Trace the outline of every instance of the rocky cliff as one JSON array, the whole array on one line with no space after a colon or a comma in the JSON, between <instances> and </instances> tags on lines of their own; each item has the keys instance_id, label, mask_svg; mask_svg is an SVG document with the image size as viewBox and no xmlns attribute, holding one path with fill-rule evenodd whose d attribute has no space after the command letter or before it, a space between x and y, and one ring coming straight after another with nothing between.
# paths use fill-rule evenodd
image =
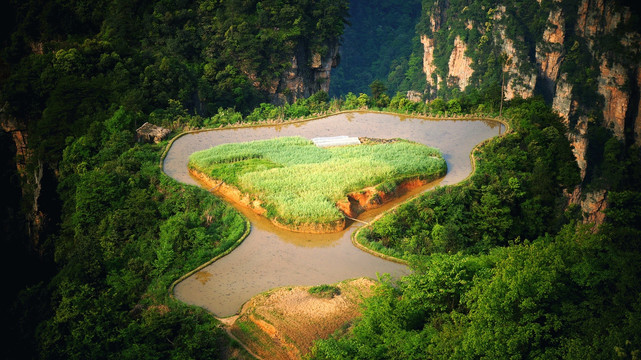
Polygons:
<instances>
[{"instance_id":1,"label":"rocky cliff","mask_svg":"<svg viewBox=\"0 0 641 360\"><path fill-rule=\"evenodd\" d=\"M428 96L435 97L438 90L464 89L468 86L479 87L493 81L498 83L505 77L504 97L508 100L516 96L525 98L538 94L543 95L564 120L569 138L583 178L589 173L590 161L587 157L589 145L588 134L591 126L601 126L611 130L613 135L625 143L641 145L641 116L639 96L641 85L641 38L637 18L630 8L613 1L597 0L561 0L516 4L504 1L496 1L480 4L474 2L464 5L454 5L446 1L437 0L427 5L421 42L424 48L424 60L423 69L426 75ZM590 213L589 219L603 220L587 210L606 207L607 191L582 195L580 187L570 199ZM448 81L440 81L446 73ZM587 203L600 205L591 207Z\"/></svg>"},{"instance_id":2,"label":"rocky cliff","mask_svg":"<svg viewBox=\"0 0 641 360\"><path fill-rule=\"evenodd\" d=\"M282 76L267 88L272 103L279 104L286 102L290 103L300 98L305 98L319 91L329 92L330 78L331 69L338 66L339 58L339 44L337 39L325 43L327 51L323 54L311 50L303 44L299 45L296 50L291 59L291 66L283 72Z\"/></svg>"},{"instance_id":3,"label":"rocky cliff","mask_svg":"<svg viewBox=\"0 0 641 360\"><path fill-rule=\"evenodd\" d=\"M481 5L464 6L463 11L473 16L474 12L485 13L486 21L474 21L465 16L458 16L456 9L450 9L448 2L436 1L429 10L428 34L422 34L421 41L424 47L424 70L428 85L440 88L447 86L463 90L469 85L477 86L481 84L483 75L487 75L488 63L493 62L506 74L505 98L509 100L515 96L526 97L532 96L537 89L549 98L561 115L570 123L570 118L582 112L578 109L589 108L594 104L587 104L578 96L580 92L573 85L576 72L568 69L574 65L582 66L592 71L592 77L585 80L595 81L597 93L602 97L602 117L600 123L611 130L617 138L641 144L641 126L636 119L640 117L638 89L641 82L640 66L641 37L636 27L630 8L601 0L568 0L540 6L531 17L546 18L540 34L536 34L521 21L523 16L514 4L495 2L494 7L486 8ZM563 63L574 61L573 53L583 51L579 46L585 42L590 63ZM439 69L435 53L443 53L445 49L449 60L447 69ZM440 80L443 73L447 74L449 80L445 84ZM443 32L450 32L449 37L438 36ZM570 105L576 100L575 109ZM446 43L438 43L442 39L446 39ZM490 54L494 59L483 57ZM569 130L574 130L575 121Z\"/></svg>"},{"instance_id":4,"label":"rocky cliff","mask_svg":"<svg viewBox=\"0 0 641 360\"><path fill-rule=\"evenodd\" d=\"M43 179L45 168L41 161L34 161L33 156L33 152L28 145L28 133L25 124L19 120L9 115L5 111L6 104L0 110L0 126L3 131L11 135L16 148L16 156L15 163L19 174L23 181L22 192L22 198L26 200L27 211L25 213L28 226L29 238L32 242L30 248L41 255L44 250L40 240L43 232L50 221L41 207L41 195L43 188Z\"/></svg>"}]
</instances>

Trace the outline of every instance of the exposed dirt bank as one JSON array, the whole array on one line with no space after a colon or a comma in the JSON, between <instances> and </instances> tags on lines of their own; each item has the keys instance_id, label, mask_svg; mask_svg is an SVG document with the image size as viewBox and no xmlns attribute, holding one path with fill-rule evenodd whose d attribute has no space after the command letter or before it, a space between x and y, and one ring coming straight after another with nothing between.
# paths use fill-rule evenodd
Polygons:
<instances>
[{"instance_id":1,"label":"exposed dirt bank","mask_svg":"<svg viewBox=\"0 0 641 360\"><path fill-rule=\"evenodd\" d=\"M211 178L199 171L191 168L188 170L196 179L208 188L208 190L224 198L228 201L245 207L260 215L265 216L266 212L262 205L262 202L252 195L244 193L239 189L220 180ZM345 218L330 224L318 224L312 223L293 225L283 224L276 219L270 218L270 220L275 226L292 231L310 233L328 233L342 231L346 226L346 222Z\"/></svg>"},{"instance_id":2,"label":"exposed dirt bank","mask_svg":"<svg viewBox=\"0 0 641 360\"><path fill-rule=\"evenodd\" d=\"M348 218L356 218L365 211L377 208L386 203L402 195L408 191L422 186L439 177L438 175L433 179L425 180L418 178L409 179L402 182L394 188L388 191L380 190L375 187L370 187L347 194L346 198L337 202L336 207ZM235 186L228 184L223 181L212 178L197 170L190 168L188 172L210 191L224 198L228 201L245 207L260 215L265 216L266 212L262 202L255 195L244 193ZM274 218L268 218L277 227L296 232L311 233L319 234L343 231L347 225L347 221L345 217L332 223L327 224L319 223L308 223L293 225L283 223Z\"/></svg>"},{"instance_id":3,"label":"exposed dirt bank","mask_svg":"<svg viewBox=\"0 0 641 360\"><path fill-rule=\"evenodd\" d=\"M234 319L230 327L231 332L253 352L264 359L298 359L308 353L315 340L326 338L340 328L348 329L352 320L361 315L359 306L365 298L372 295L374 287L377 283L369 279L361 278L353 280L349 280L336 284L341 293L331 298L323 298L313 295L308 292L309 287L279 288L259 295L253 298L243 306L239 316Z\"/></svg>"}]
</instances>

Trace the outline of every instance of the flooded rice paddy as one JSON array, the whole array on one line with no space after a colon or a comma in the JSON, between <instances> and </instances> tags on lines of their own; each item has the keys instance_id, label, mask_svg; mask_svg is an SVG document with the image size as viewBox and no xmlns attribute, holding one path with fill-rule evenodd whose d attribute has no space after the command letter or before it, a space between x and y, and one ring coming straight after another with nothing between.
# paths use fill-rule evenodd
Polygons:
<instances>
[{"instance_id":1,"label":"flooded rice paddy","mask_svg":"<svg viewBox=\"0 0 641 360\"><path fill-rule=\"evenodd\" d=\"M355 221L342 232L327 234L307 234L291 232L277 228L267 220L243 208L237 208L251 221L251 233L235 250L176 285L174 291L176 298L187 303L203 307L219 317L231 316L238 312L242 304L257 294L276 287L287 286L328 284L352 278L363 277L376 278L377 274L389 274L396 278L410 272L406 266L381 259L360 250L352 245L350 235L363 224ZM188 158L191 153L225 143L242 142L286 136L300 136L308 138L337 136L344 135L356 137L389 138L402 138L440 148L448 165L448 173L444 178L415 190L401 198L378 209L362 214L358 219L366 222L387 209L418 193L438 185L454 184L466 178L472 170L469 154L476 144L504 132L506 128L498 122L487 120L426 120L408 116L365 112L352 112L304 122L255 127L220 129L183 135L175 141L169 150L163 164L165 173L180 182L198 186L197 181L190 176L187 168Z\"/></svg>"}]
</instances>

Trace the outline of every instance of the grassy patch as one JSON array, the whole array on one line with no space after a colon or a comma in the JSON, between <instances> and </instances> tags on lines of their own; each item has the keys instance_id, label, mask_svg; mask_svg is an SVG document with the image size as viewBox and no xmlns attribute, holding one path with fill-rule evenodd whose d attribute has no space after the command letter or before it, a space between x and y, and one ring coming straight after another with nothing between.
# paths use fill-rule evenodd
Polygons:
<instances>
[{"instance_id":1,"label":"grassy patch","mask_svg":"<svg viewBox=\"0 0 641 360\"><path fill-rule=\"evenodd\" d=\"M334 204L350 192L381 184L386 188L403 180L413 178L433 179L445 175L446 165L439 150L404 140L387 143L325 148L316 147L311 141L301 137L284 137L275 139L222 145L190 155L189 166L213 178L222 180L237 187L242 191L257 196L269 211L268 215L285 224L325 223L329 224L342 219L342 214Z\"/></svg>"},{"instance_id":2,"label":"grassy patch","mask_svg":"<svg viewBox=\"0 0 641 360\"><path fill-rule=\"evenodd\" d=\"M314 286L308 289L308 292L312 295L321 298L326 298L330 299L335 296L340 295L340 289L336 286L323 284L323 285Z\"/></svg>"}]
</instances>

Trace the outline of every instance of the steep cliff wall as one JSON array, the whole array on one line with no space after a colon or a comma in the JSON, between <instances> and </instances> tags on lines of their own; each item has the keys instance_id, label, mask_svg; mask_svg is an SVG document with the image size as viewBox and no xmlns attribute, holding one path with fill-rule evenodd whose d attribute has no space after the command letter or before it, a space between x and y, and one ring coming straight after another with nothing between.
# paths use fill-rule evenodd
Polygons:
<instances>
[{"instance_id":1,"label":"steep cliff wall","mask_svg":"<svg viewBox=\"0 0 641 360\"><path fill-rule=\"evenodd\" d=\"M18 171L21 176L25 175L27 161L30 156L31 152L28 148L26 126L16 119L6 114L3 106L0 110L0 127L6 132L11 135L16 148L16 166Z\"/></svg>"},{"instance_id":2,"label":"steep cliff wall","mask_svg":"<svg viewBox=\"0 0 641 360\"><path fill-rule=\"evenodd\" d=\"M635 20L629 8L600 0L564 0L545 5L538 3L539 9L530 10L526 17L513 3L495 1L493 7L487 9L481 5L471 4L460 11L450 8L449 2L435 1L429 9L427 34L422 34L421 41L424 47L424 61L423 68L429 85L439 88L446 86L463 90L468 84L479 86L487 79L490 72L504 72L506 76L505 98L509 100L515 96L531 97L538 87L566 119L572 131L576 122L568 119L580 109L594 106L578 96L581 90L568 84L577 83L576 69L568 70L572 66L590 68L592 78L583 80L595 80L597 93L603 98L602 119L595 119L612 131L617 138L641 144L641 127L638 123L639 111L639 101L635 97L632 87L638 88L641 81L639 73L641 40L638 30L634 29ZM576 52L581 52L580 43L586 43L590 63L580 63L563 64L576 59L565 60ZM438 54L444 54L449 59L447 69L439 69ZM540 29L524 22L530 18L544 20L544 25ZM444 84L438 79L444 71L451 80ZM568 108L573 99L578 102L574 113ZM468 17L478 17L484 21L473 21ZM561 80L564 73L569 77ZM459 12L468 13L459 17Z\"/></svg>"},{"instance_id":3,"label":"steep cliff wall","mask_svg":"<svg viewBox=\"0 0 641 360\"><path fill-rule=\"evenodd\" d=\"M525 98L538 94L543 95L563 119L583 180L590 172L591 160L587 157L590 146L588 139L591 126L601 126L612 131L613 136L628 144L641 145L641 105L639 93L641 86L641 39L637 17L633 16L631 9L614 1L596 0L556 0L552 2L515 3L504 1L494 1L481 4L474 2L462 5L436 0L427 6L421 42L424 48L424 70L428 85L427 91L431 97L446 93L455 87L463 91L467 85L481 87L491 82L500 83L505 76L504 98L508 100L516 96ZM602 217L590 213L606 207L607 192L602 193L582 194L579 187L570 198L588 212L591 220L602 221ZM439 76L444 73L448 75L448 82L441 82Z\"/></svg>"},{"instance_id":4,"label":"steep cliff wall","mask_svg":"<svg viewBox=\"0 0 641 360\"><path fill-rule=\"evenodd\" d=\"M339 56L338 57L339 46L338 39L326 43L327 51L323 54L311 51L302 43L297 49L291 60L291 66L286 70L280 78L268 87L271 102L278 104L295 101L300 98L308 97L316 92L321 91L329 92L331 69L338 66Z\"/></svg>"},{"instance_id":5,"label":"steep cliff wall","mask_svg":"<svg viewBox=\"0 0 641 360\"><path fill-rule=\"evenodd\" d=\"M472 60L464 54L467 50L467 45L462 41L460 36L456 36L454 43L454 48L451 54L448 64L448 68L449 72L448 77L448 86L453 87L455 86L462 90L466 88L469 83L470 78L473 73L471 66Z\"/></svg>"},{"instance_id":6,"label":"steep cliff wall","mask_svg":"<svg viewBox=\"0 0 641 360\"><path fill-rule=\"evenodd\" d=\"M44 250L41 243L41 236L44 230L49 224L48 218L40 205L41 201L41 195L43 188L43 179L45 167L42 163L33 159L33 152L28 146L28 132L25 124L19 120L7 114L6 114L4 105L0 110L0 126L2 130L11 135L16 148L16 155L15 164L23 183L22 188L22 198L26 200L27 209L25 214L28 226L28 235L31 242L30 249L37 253L42 254Z\"/></svg>"},{"instance_id":7,"label":"steep cliff wall","mask_svg":"<svg viewBox=\"0 0 641 360\"><path fill-rule=\"evenodd\" d=\"M536 61L538 66L541 71L539 80L544 88L548 95L555 93L555 84L558 79L564 51L563 45L565 41L565 19L562 13L562 8L551 10L545 30L543 34L542 41L536 44Z\"/></svg>"},{"instance_id":8,"label":"steep cliff wall","mask_svg":"<svg viewBox=\"0 0 641 360\"><path fill-rule=\"evenodd\" d=\"M536 74L533 70L532 66L528 63L527 53L516 48L515 43L523 43L525 39L521 36L517 36L515 40L507 36L508 26L505 20L508 16L506 6L501 5L497 7L493 18L495 26L493 34L495 43L499 45L500 51L506 61L502 65L503 71L506 75L505 93L504 94L506 101L518 96L525 98L532 96L536 82Z\"/></svg>"}]
</instances>

